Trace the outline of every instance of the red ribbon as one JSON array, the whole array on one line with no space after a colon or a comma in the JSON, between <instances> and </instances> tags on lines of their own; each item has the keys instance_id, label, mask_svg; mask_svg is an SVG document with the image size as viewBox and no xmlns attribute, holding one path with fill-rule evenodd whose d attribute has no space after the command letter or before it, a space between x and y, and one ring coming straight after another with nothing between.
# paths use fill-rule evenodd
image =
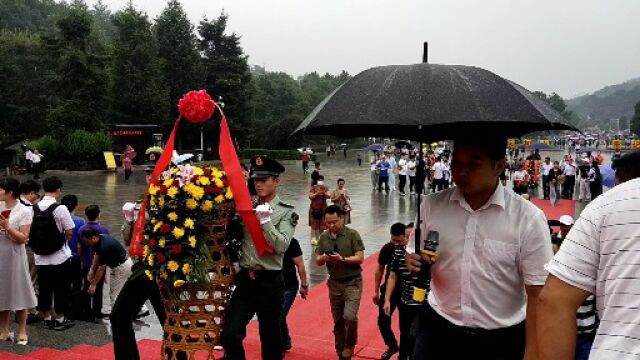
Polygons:
<instances>
[{"instance_id":1,"label":"red ribbon","mask_svg":"<svg viewBox=\"0 0 640 360\"><path fill-rule=\"evenodd\" d=\"M260 225L254 213L250 194L230 134L226 117L218 106L222 118L220 128L219 153L228 182L234 196L236 208L253 239L258 255L274 252L265 238ZM175 137L182 117L178 117L161 156L155 166L150 178L150 184L153 184L170 164L175 144ZM147 189L136 220L132 236L132 241L129 251L131 256L143 256L142 241L145 221L148 193Z\"/></svg>"},{"instance_id":2,"label":"red ribbon","mask_svg":"<svg viewBox=\"0 0 640 360\"><path fill-rule=\"evenodd\" d=\"M239 214L252 237L258 255L261 256L265 253L273 253L273 250L265 238L257 218L255 215L251 198L237 154L231 138L230 133L225 115L220 109L222 116L220 127L219 154L228 181L233 193L236 206L236 210Z\"/></svg>"}]
</instances>

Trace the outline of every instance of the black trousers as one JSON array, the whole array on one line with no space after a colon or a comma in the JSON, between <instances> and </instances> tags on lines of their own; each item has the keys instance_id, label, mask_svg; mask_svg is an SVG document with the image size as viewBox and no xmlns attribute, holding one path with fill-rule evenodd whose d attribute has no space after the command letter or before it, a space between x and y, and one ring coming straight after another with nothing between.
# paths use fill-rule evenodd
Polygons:
<instances>
[{"instance_id":1,"label":"black trousers","mask_svg":"<svg viewBox=\"0 0 640 360\"><path fill-rule=\"evenodd\" d=\"M409 188L410 192L414 192L415 190L416 180L416 176L408 176L409 178Z\"/></svg>"},{"instance_id":2,"label":"black trousers","mask_svg":"<svg viewBox=\"0 0 640 360\"><path fill-rule=\"evenodd\" d=\"M242 342L246 336L246 328L253 316L257 314L261 344L262 358L266 360L281 360L283 356L283 347L280 328L280 322L284 289L284 280L280 271L251 271L244 269L238 273L236 280L236 286L226 311L226 317L221 336L221 341L225 351L225 360L242 360L246 359Z\"/></svg>"},{"instance_id":3,"label":"black trousers","mask_svg":"<svg viewBox=\"0 0 640 360\"><path fill-rule=\"evenodd\" d=\"M90 298L91 301L90 306L93 316L97 318L101 317L102 311L103 299L104 277L98 280L94 294ZM83 291L87 292L91 284L87 279L89 269L82 269L83 283Z\"/></svg>"},{"instance_id":4,"label":"black trousers","mask_svg":"<svg viewBox=\"0 0 640 360\"><path fill-rule=\"evenodd\" d=\"M391 307L389 316L386 315L383 309L384 303L384 295L386 290L383 285L380 290L381 298L378 305L378 320L377 322L380 333L386 345L390 349L399 349L398 342L392 329L392 317L394 312L398 306L398 296L391 296L390 303Z\"/></svg>"},{"instance_id":5,"label":"black trousers","mask_svg":"<svg viewBox=\"0 0 640 360\"><path fill-rule=\"evenodd\" d=\"M544 175L542 176L543 190L543 195L544 199L549 199L550 191L549 184L548 175Z\"/></svg>"},{"instance_id":6,"label":"black trousers","mask_svg":"<svg viewBox=\"0 0 640 360\"><path fill-rule=\"evenodd\" d=\"M399 360L403 360L412 359L415 341L415 333L412 332L412 325L417 320L416 318L422 306L420 305L407 305L400 303L399 306L400 343Z\"/></svg>"},{"instance_id":7,"label":"black trousers","mask_svg":"<svg viewBox=\"0 0 640 360\"><path fill-rule=\"evenodd\" d=\"M389 184L388 186L389 177L387 176L378 176L378 190L380 193L383 189L383 184L385 187L385 191L388 192L389 192Z\"/></svg>"},{"instance_id":8,"label":"black trousers","mask_svg":"<svg viewBox=\"0 0 640 360\"><path fill-rule=\"evenodd\" d=\"M133 323L142 306L149 299L158 318L161 325L165 323L166 315L161 299L159 290L157 284L146 277L140 268L135 265L132 269L133 273L126 282L119 294L112 308L110 319L113 338L115 360L136 360L140 359L133 327Z\"/></svg>"},{"instance_id":9,"label":"black trousers","mask_svg":"<svg viewBox=\"0 0 640 360\"><path fill-rule=\"evenodd\" d=\"M128 180L132 173L132 169L126 169L124 170L125 180Z\"/></svg>"},{"instance_id":10,"label":"black trousers","mask_svg":"<svg viewBox=\"0 0 640 360\"><path fill-rule=\"evenodd\" d=\"M562 187L563 187L563 196L567 199L573 199L575 184L576 177L574 176L565 176L565 182Z\"/></svg>"},{"instance_id":11,"label":"black trousers","mask_svg":"<svg viewBox=\"0 0 640 360\"><path fill-rule=\"evenodd\" d=\"M37 265L39 288L37 310L43 312L52 310L52 301L56 314L61 315L66 313L70 299L71 289L71 258L59 265Z\"/></svg>"},{"instance_id":12,"label":"black trousers","mask_svg":"<svg viewBox=\"0 0 640 360\"><path fill-rule=\"evenodd\" d=\"M418 329L416 336L413 359L418 360L426 359L433 360L465 359L488 360L523 360L526 342L525 335L525 321L510 327L491 330L465 328L454 325L439 315L428 304L421 307L420 311Z\"/></svg>"},{"instance_id":13,"label":"black trousers","mask_svg":"<svg viewBox=\"0 0 640 360\"><path fill-rule=\"evenodd\" d=\"M401 193L405 193L405 188L407 181L407 175L399 175L399 189Z\"/></svg>"}]
</instances>

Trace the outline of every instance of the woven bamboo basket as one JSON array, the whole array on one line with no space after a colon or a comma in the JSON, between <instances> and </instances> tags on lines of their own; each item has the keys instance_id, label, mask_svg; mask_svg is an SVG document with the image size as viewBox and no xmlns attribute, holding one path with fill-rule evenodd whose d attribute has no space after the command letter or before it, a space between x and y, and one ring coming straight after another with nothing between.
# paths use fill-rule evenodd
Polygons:
<instances>
[{"instance_id":1,"label":"woven bamboo basket","mask_svg":"<svg viewBox=\"0 0 640 360\"><path fill-rule=\"evenodd\" d=\"M164 333L161 358L165 360L195 360L195 353L205 351L207 355L206 360L214 360L214 346L219 344L219 337L224 321L225 310L231 296L234 277L233 265L229 258L225 245L227 216L230 211L225 211L218 219L209 221L205 223L208 230L206 241L213 261L208 265L211 280L208 286L197 286L193 284L186 284L179 298L168 296L167 289L162 286L160 288L167 317L163 327ZM177 357L179 352L185 353L186 356Z\"/></svg>"}]
</instances>

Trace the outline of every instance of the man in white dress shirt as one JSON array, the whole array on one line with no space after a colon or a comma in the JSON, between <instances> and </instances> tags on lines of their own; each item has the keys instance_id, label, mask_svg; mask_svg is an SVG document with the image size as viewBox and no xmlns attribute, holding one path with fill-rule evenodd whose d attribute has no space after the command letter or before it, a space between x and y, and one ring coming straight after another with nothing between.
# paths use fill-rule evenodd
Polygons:
<instances>
[{"instance_id":1,"label":"man in white dress shirt","mask_svg":"<svg viewBox=\"0 0 640 360\"><path fill-rule=\"evenodd\" d=\"M420 315L413 359L499 359L510 360L535 359L537 354L535 343L535 306L539 292L546 278L544 266L552 257L552 250L547 222L543 212L508 189L499 185L499 175L504 171L506 139L488 140L459 140L455 142L451 168L455 187L427 196L421 208L422 220L421 245L430 231L438 231L440 242L437 259L422 254L422 261L432 263L431 291ZM411 254L406 257L410 271L419 272L421 265L421 255Z\"/></svg>"}]
</instances>

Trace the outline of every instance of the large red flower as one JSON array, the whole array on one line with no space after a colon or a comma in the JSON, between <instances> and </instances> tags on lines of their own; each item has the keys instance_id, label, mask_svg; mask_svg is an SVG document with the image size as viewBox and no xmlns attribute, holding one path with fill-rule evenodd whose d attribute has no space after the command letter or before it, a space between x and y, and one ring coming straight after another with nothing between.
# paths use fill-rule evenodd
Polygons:
<instances>
[{"instance_id":1,"label":"large red flower","mask_svg":"<svg viewBox=\"0 0 640 360\"><path fill-rule=\"evenodd\" d=\"M171 229L169 224L163 224L160 228L160 233L165 234L169 233Z\"/></svg>"},{"instance_id":2,"label":"large red flower","mask_svg":"<svg viewBox=\"0 0 640 360\"><path fill-rule=\"evenodd\" d=\"M164 264L166 260L166 258L163 254L159 253L157 256L158 263L160 264Z\"/></svg>"},{"instance_id":3,"label":"large red flower","mask_svg":"<svg viewBox=\"0 0 640 360\"><path fill-rule=\"evenodd\" d=\"M195 123L200 123L209 119L213 114L215 110L215 103L206 91L207 90L200 90L198 91L191 91L184 95L179 101L178 106L180 114L189 121Z\"/></svg>"},{"instance_id":4,"label":"large red flower","mask_svg":"<svg viewBox=\"0 0 640 360\"><path fill-rule=\"evenodd\" d=\"M177 245L173 245L171 251L172 254L179 255L182 251L182 246L179 244L175 244Z\"/></svg>"}]
</instances>

